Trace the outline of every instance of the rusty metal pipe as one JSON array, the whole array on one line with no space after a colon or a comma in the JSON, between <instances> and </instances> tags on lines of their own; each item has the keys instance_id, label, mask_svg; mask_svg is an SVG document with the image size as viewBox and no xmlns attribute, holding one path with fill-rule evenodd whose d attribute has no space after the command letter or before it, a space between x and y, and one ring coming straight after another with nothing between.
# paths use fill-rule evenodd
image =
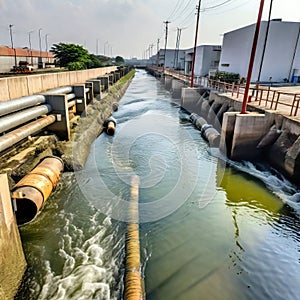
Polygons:
<instances>
[{"instance_id":1,"label":"rusty metal pipe","mask_svg":"<svg viewBox=\"0 0 300 300\"><path fill-rule=\"evenodd\" d=\"M146 298L144 293L141 272L140 253L139 230L139 203L138 205L139 197L139 176L132 176L131 181L131 187L129 213L129 218L127 226L126 238L126 242L125 249L126 247L125 278L125 300L142 300Z\"/></svg>"},{"instance_id":2,"label":"rusty metal pipe","mask_svg":"<svg viewBox=\"0 0 300 300\"><path fill-rule=\"evenodd\" d=\"M6 115L23 109L34 106L40 104L45 103L45 96L41 95L32 95L34 96L30 96L18 98L12 100L1 102L0 103L0 116Z\"/></svg>"},{"instance_id":3,"label":"rusty metal pipe","mask_svg":"<svg viewBox=\"0 0 300 300\"><path fill-rule=\"evenodd\" d=\"M116 120L112 117L111 117L107 119L104 123L105 132L109 135L114 135L116 126Z\"/></svg>"},{"instance_id":4,"label":"rusty metal pipe","mask_svg":"<svg viewBox=\"0 0 300 300\"><path fill-rule=\"evenodd\" d=\"M47 104L43 105L42 105L35 107L30 108L13 114L5 116L0 119L0 133L2 133L27 122L42 115L44 115L48 113L52 110L51 106Z\"/></svg>"},{"instance_id":5,"label":"rusty metal pipe","mask_svg":"<svg viewBox=\"0 0 300 300\"><path fill-rule=\"evenodd\" d=\"M113 121L109 121L111 122L108 122L106 131L108 135L114 135L115 129L115 123Z\"/></svg>"},{"instance_id":6,"label":"rusty metal pipe","mask_svg":"<svg viewBox=\"0 0 300 300\"><path fill-rule=\"evenodd\" d=\"M56 121L56 117L54 115L50 115L43 118L39 119L21 127L5 135L0 137L0 152L1 152L7 149L28 136L35 133Z\"/></svg>"},{"instance_id":7,"label":"rusty metal pipe","mask_svg":"<svg viewBox=\"0 0 300 300\"><path fill-rule=\"evenodd\" d=\"M61 173L63 170L63 162L60 158L53 156L49 156L44 158L43 158L41 162L27 175L20 180L13 188L12 197L14 199L16 206L16 210L15 212L18 225L19 224L23 224L32 221L41 209L43 205L48 198L49 197L59 181Z\"/></svg>"}]
</instances>

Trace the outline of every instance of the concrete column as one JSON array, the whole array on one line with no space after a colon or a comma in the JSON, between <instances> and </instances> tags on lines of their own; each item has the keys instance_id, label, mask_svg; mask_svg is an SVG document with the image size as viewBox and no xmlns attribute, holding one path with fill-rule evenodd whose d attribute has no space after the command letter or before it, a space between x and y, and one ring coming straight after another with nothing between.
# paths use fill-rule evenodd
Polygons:
<instances>
[{"instance_id":1,"label":"concrete column","mask_svg":"<svg viewBox=\"0 0 300 300\"><path fill-rule=\"evenodd\" d=\"M91 82L93 85L93 93L94 95L98 95L100 100L101 98L102 100L102 97L101 92L102 94L101 87L101 80L99 79L90 79L86 82Z\"/></svg>"},{"instance_id":2,"label":"concrete column","mask_svg":"<svg viewBox=\"0 0 300 300\"><path fill-rule=\"evenodd\" d=\"M86 115L87 100L86 99L86 90L85 85L75 85L77 86L73 86L73 91L76 97L76 114L80 114L83 117L87 116ZM90 88L93 89L93 85L92 84Z\"/></svg>"},{"instance_id":3,"label":"concrete column","mask_svg":"<svg viewBox=\"0 0 300 300\"><path fill-rule=\"evenodd\" d=\"M69 140L70 138L70 124L69 120L68 103L65 93L61 95L45 95L46 99L46 103L51 105L52 109L51 113L56 115L56 122L48 126L47 128L54 133L61 139L64 140Z\"/></svg>"},{"instance_id":4,"label":"concrete column","mask_svg":"<svg viewBox=\"0 0 300 300\"><path fill-rule=\"evenodd\" d=\"M115 72L114 75L114 82L118 82L116 81L120 80L121 77L120 72Z\"/></svg>"},{"instance_id":5,"label":"concrete column","mask_svg":"<svg viewBox=\"0 0 300 300\"><path fill-rule=\"evenodd\" d=\"M298 138L295 142L292 147L288 149L285 160L284 165L285 168L288 173L292 178L295 183L299 185L300 183L300 137L298 137Z\"/></svg>"},{"instance_id":6,"label":"concrete column","mask_svg":"<svg viewBox=\"0 0 300 300\"><path fill-rule=\"evenodd\" d=\"M181 107L192 113L192 112L197 114L200 115L201 115L201 103L200 98L201 100L200 89L198 88L191 88L187 87L189 88L182 88L181 103Z\"/></svg>"},{"instance_id":7,"label":"concrete column","mask_svg":"<svg viewBox=\"0 0 300 300\"><path fill-rule=\"evenodd\" d=\"M231 159L236 160L255 160L259 159L261 154L261 150L257 149L257 146L262 137L266 134L269 129L267 121L264 114L248 113L250 114L236 114L234 129L232 140Z\"/></svg>"},{"instance_id":8,"label":"concrete column","mask_svg":"<svg viewBox=\"0 0 300 300\"><path fill-rule=\"evenodd\" d=\"M114 84L114 73L113 71L110 75L109 73L109 84L110 86Z\"/></svg>"},{"instance_id":9,"label":"concrete column","mask_svg":"<svg viewBox=\"0 0 300 300\"><path fill-rule=\"evenodd\" d=\"M13 299L16 293L26 267L26 262L23 251L21 241L12 206L8 182L6 174L0 174L0 264L1 268L0 275L0 299Z\"/></svg>"},{"instance_id":10,"label":"concrete column","mask_svg":"<svg viewBox=\"0 0 300 300\"><path fill-rule=\"evenodd\" d=\"M102 93L103 91L107 91L109 87L109 76L102 76L97 78L101 80L102 87L102 91L101 89Z\"/></svg>"},{"instance_id":11,"label":"concrete column","mask_svg":"<svg viewBox=\"0 0 300 300\"><path fill-rule=\"evenodd\" d=\"M223 117L223 121L222 125L221 134L220 146L219 147L222 153L223 152L228 158L232 158L231 157L232 142L235 125L236 116L237 112L225 112Z\"/></svg>"},{"instance_id":12,"label":"concrete column","mask_svg":"<svg viewBox=\"0 0 300 300\"><path fill-rule=\"evenodd\" d=\"M165 76L164 78L164 82L166 90L170 91L172 86L172 77L170 76Z\"/></svg>"},{"instance_id":13,"label":"concrete column","mask_svg":"<svg viewBox=\"0 0 300 300\"><path fill-rule=\"evenodd\" d=\"M184 82L181 81L177 79L173 79L171 85L171 90L172 98L177 99L181 99L182 93L182 89L185 85Z\"/></svg>"},{"instance_id":14,"label":"concrete column","mask_svg":"<svg viewBox=\"0 0 300 300\"><path fill-rule=\"evenodd\" d=\"M91 82L86 81L85 84L85 88L90 90L89 91L89 92L85 94L86 96L86 103L88 104L93 100L94 96L93 87L93 83Z\"/></svg>"}]
</instances>

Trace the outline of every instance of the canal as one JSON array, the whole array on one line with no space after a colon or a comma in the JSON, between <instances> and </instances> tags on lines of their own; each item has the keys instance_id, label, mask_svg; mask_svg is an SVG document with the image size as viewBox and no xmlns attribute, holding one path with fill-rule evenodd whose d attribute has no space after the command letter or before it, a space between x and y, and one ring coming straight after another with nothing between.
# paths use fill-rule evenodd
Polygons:
<instances>
[{"instance_id":1,"label":"canal","mask_svg":"<svg viewBox=\"0 0 300 300\"><path fill-rule=\"evenodd\" d=\"M147 299L299 299L300 289L300 239L299 202L299 190L267 166L244 163L225 162L204 142L199 133L188 120L188 115L184 113L159 81L143 72L138 70L134 79L120 103L119 110L114 115L118 123L116 134L112 137L102 134L93 144L85 169L75 173L65 173L57 189L46 204L41 214L32 223L19 227L28 264L28 268L16 299L122 299L123 291L125 248L125 236L130 177L136 173L140 178L140 234L142 265Z\"/></svg>"}]
</instances>

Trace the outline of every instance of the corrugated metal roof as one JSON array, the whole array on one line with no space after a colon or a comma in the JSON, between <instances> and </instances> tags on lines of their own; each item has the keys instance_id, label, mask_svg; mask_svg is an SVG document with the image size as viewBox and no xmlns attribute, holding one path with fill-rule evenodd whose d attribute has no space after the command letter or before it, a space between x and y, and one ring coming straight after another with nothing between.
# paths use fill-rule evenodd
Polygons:
<instances>
[{"instance_id":1,"label":"corrugated metal roof","mask_svg":"<svg viewBox=\"0 0 300 300\"><path fill-rule=\"evenodd\" d=\"M33 56L34 57L39 57L50 58L54 57L53 53L49 52L45 52L43 51L41 52L37 50L32 50L20 48L15 48L16 52L16 56L29 57ZM15 49L5 46L0 46L0 56L13 56L15 55L14 50Z\"/></svg>"}]
</instances>

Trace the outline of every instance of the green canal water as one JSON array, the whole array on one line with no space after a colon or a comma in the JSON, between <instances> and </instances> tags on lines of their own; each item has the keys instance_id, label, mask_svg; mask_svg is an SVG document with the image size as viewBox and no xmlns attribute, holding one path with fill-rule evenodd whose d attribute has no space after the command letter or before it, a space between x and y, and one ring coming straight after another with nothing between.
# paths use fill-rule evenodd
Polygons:
<instances>
[{"instance_id":1,"label":"green canal water","mask_svg":"<svg viewBox=\"0 0 300 300\"><path fill-rule=\"evenodd\" d=\"M273 170L264 165L228 162L218 158L214 149L210 149L188 120L188 115L184 113L159 81L139 70L120 103L119 111L114 115L118 122L116 134L112 137L102 135L94 142L85 170L75 173L65 173L56 191L47 202L43 210L32 223L20 227L28 268L16 299L122 299L124 288L125 233L130 185L130 178L134 173L140 176L140 234L142 267L147 299L300 299L300 251L299 190Z\"/></svg>"}]
</instances>

